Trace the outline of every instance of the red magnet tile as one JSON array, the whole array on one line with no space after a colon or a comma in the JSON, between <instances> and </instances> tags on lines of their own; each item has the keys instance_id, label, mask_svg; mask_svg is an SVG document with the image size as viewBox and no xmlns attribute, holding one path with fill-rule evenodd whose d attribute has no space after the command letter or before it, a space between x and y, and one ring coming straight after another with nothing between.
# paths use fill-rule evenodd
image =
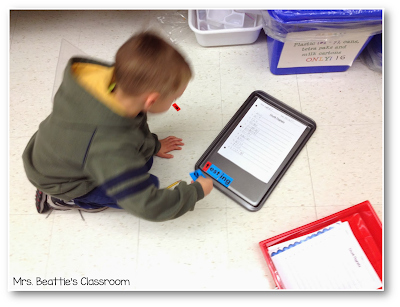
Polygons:
<instances>
[{"instance_id":1,"label":"red magnet tile","mask_svg":"<svg viewBox=\"0 0 400 307\"><path fill-rule=\"evenodd\" d=\"M207 171L212 164L212 163L208 161L203 168L203 171L207 172Z\"/></svg>"},{"instance_id":2,"label":"red magnet tile","mask_svg":"<svg viewBox=\"0 0 400 307\"><path fill-rule=\"evenodd\" d=\"M175 102L172 106L178 111L180 110L180 108Z\"/></svg>"}]
</instances>

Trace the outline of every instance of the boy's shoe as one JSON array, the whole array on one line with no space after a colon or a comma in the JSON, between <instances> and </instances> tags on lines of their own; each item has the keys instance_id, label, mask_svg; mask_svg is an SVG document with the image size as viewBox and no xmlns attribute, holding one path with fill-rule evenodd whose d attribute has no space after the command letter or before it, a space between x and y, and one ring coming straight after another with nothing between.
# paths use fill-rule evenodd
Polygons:
<instances>
[{"instance_id":1,"label":"boy's shoe","mask_svg":"<svg viewBox=\"0 0 400 307\"><path fill-rule=\"evenodd\" d=\"M50 208L47 202L47 194L46 194L41 191L37 189L36 193L35 202L36 208L38 213L43 213L47 212Z\"/></svg>"},{"instance_id":2,"label":"boy's shoe","mask_svg":"<svg viewBox=\"0 0 400 307\"><path fill-rule=\"evenodd\" d=\"M63 200L52 197L48 197L48 203L50 207L56 210L70 210L75 209L80 210L86 212L94 213L103 211L107 209L108 209L108 207L104 207L93 209L86 209L76 205L72 202L64 202Z\"/></svg>"},{"instance_id":3,"label":"boy's shoe","mask_svg":"<svg viewBox=\"0 0 400 307\"><path fill-rule=\"evenodd\" d=\"M49 195L48 194L47 201L49 207L55 210L60 210L64 211L68 210L77 209L80 208L74 204L68 204L60 199L58 199Z\"/></svg>"},{"instance_id":4,"label":"boy's shoe","mask_svg":"<svg viewBox=\"0 0 400 307\"><path fill-rule=\"evenodd\" d=\"M44 213L50 210L50 209L67 211L65 210L80 210L86 212L92 212L90 213L100 212L108 209L108 207L104 207L93 209L85 209L78 206L72 201L70 202L64 202L63 200L55 198L37 189L36 194L35 202L36 208L38 213Z\"/></svg>"}]
</instances>

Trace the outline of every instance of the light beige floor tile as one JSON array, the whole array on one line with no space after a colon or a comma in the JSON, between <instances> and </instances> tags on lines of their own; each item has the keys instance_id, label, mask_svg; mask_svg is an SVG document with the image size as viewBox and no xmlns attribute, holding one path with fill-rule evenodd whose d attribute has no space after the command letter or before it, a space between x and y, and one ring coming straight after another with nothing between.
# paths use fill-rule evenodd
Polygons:
<instances>
[{"instance_id":1,"label":"light beige floor tile","mask_svg":"<svg viewBox=\"0 0 400 307\"><path fill-rule=\"evenodd\" d=\"M211 65L217 68L220 64L220 47L208 47L206 48L199 45L189 44L181 43L183 44L176 44L176 47L195 69L207 65Z\"/></svg>"},{"instance_id":2,"label":"light beige floor tile","mask_svg":"<svg viewBox=\"0 0 400 307\"><path fill-rule=\"evenodd\" d=\"M27 215L15 214L9 216L9 260L8 264L9 272L9 290L30 290L37 289L36 284L36 277L44 277L48 259L50 255L50 248L52 228L53 228L54 216L51 216L47 219L40 215ZM28 281L23 282L19 278L27 280L29 279L31 284L29 285Z\"/></svg>"},{"instance_id":3,"label":"light beige floor tile","mask_svg":"<svg viewBox=\"0 0 400 307\"><path fill-rule=\"evenodd\" d=\"M362 202L368 200L372 203L382 203L382 133L380 124L370 124L371 125L335 126L320 126L315 133L312 141L307 145L310 162L311 173L314 189L315 200L317 206L340 205L346 206Z\"/></svg>"},{"instance_id":4,"label":"light beige floor tile","mask_svg":"<svg viewBox=\"0 0 400 307\"><path fill-rule=\"evenodd\" d=\"M80 40L78 45L81 50L90 56L90 57L102 62L113 63L115 60L115 56L119 48L128 40L132 33L130 32L126 32L118 35L107 33L100 36L101 40L95 38L101 34L86 34L86 31L85 34L81 34ZM88 35L87 37L84 35Z\"/></svg>"},{"instance_id":5,"label":"light beige floor tile","mask_svg":"<svg viewBox=\"0 0 400 307\"><path fill-rule=\"evenodd\" d=\"M62 38L61 37L52 39L51 43L46 43L33 35L29 37L28 42L18 39L19 32L14 31L13 38L13 44L11 45L10 66L12 72L22 72L26 74L40 73L46 71L52 71L54 74L54 69L56 65ZM69 41L73 41L72 37L68 37ZM44 56L38 56L42 54Z\"/></svg>"},{"instance_id":6,"label":"light beige floor tile","mask_svg":"<svg viewBox=\"0 0 400 307\"><path fill-rule=\"evenodd\" d=\"M9 214L37 214L35 207L35 194L36 188L29 182L24 169L22 157L23 152L31 137L24 137L20 138L10 138L9 145L9 194Z\"/></svg>"},{"instance_id":7,"label":"light beige floor tile","mask_svg":"<svg viewBox=\"0 0 400 307\"><path fill-rule=\"evenodd\" d=\"M77 23L79 20L79 14L85 11L73 10L18 10L18 20L17 29L23 33L30 33L42 34L45 39L45 35L54 34L65 36L68 32L74 34L79 33L81 24Z\"/></svg>"},{"instance_id":8,"label":"light beige floor tile","mask_svg":"<svg viewBox=\"0 0 400 307\"><path fill-rule=\"evenodd\" d=\"M145 26L161 35L171 44L176 46L185 45L197 45L196 39L194 33L190 28L188 22L188 10L176 10L172 9L170 10L149 10L146 12L147 16Z\"/></svg>"},{"instance_id":9,"label":"light beige floor tile","mask_svg":"<svg viewBox=\"0 0 400 307\"><path fill-rule=\"evenodd\" d=\"M303 112L316 121L317 125L348 125L353 124L380 123L382 120L382 99L373 72L360 62L354 62L353 66L345 72L337 73L311 74L297 75L298 81L299 93Z\"/></svg>"},{"instance_id":10,"label":"light beige floor tile","mask_svg":"<svg viewBox=\"0 0 400 307\"><path fill-rule=\"evenodd\" d=\"M10 62L10 67L11 71L15 72L19 71L27 73L33 73L46 71L50 71L54 72L56 65L62 39L66 39L72 43L78 43L80 26L76 19L77 13L73 11L27 11L18 11L18 21L15 27L13 35L13 44L11 45Z\"/></svg>"},{"instance_id":11,"label":"light beige floor tile","mask_svg":"<svg viewBox=\"0 0 400 307\"><path fill-rule=\"evenodd\" d=\"M138 238L138 218L125 212L114 212L105 211L97 213L83 213L85 221L80 218L79 214L54 214L54 225L51 237L50 254L46 271L46 278L53 278L58 276L78 279L78 284L73 290L84 290L88 291L95 290L127 290L136 288L136 274ZM131 281L127 284L122 286L88 286L79 282L85 277L92 279L127 279ZM82 283L87 283L84 279Z\"/></svg>"},{"instance_id":12,"label":"light beige floor tile","mask_svg":"<svg viewBox=\"0 0 400 307\"><path fill-rule=\"evenodd\" d=\"M79 12L80 23L83 30L81 32L79 39L79 48L89 55L104 61L113 62L115 59L115 55L118 50L131 36L133 34L145 28L145 24L149 23L147 11L129 10L124 10L120 11L112 10L91 10L84 12Z\"/></svg>"},{"instance_id":13,"label":"light beige floor tile","mask_svg":"<svg viewBox=\"0 0 400 307\"><path fill-rule=\"evenodd\" d=\"M265 259L259 246L259 242L316 220L315 208L311 207L292 207L278 208L265 207L257 212L249 212L241 208L237 209L228 208L228 233L229 255L229 269L230 273L241 277L239 282L236 285L232 284L233 289L254 290L274 289L275 285ZM254 276L257 282L251 282Z\"/></svg>"},{"instance_id":14,"label":"light beige floor tile","mask_svg":"<svg viewBox=\"0 0 400 307\"><path fill-rule=\"evenodd\" d=\"M205 74L204 69L199 71L194 78L189 84L186 90L180 98L175 103L182 109L177 112L172 106L168 112L160 114L149 114L148 119L149 126L152 132L156 133L162 131L201 131L216 130L220 131L222 128L221 103L221 99L219 83L219 69L208 66L210 72L215 71L216 73Z\"/></svg>"},{"instance_id":15,"label":"light beige floor tile","mask_svg":"<svg viewBox=\"0 0 400 307\"><path fill-rule=\"evenodd\" d=\"M220 61L222 66L232 64L251 62L258 62L258 65L265 67L268 67L268 52L266 40L266 35L262 29L257 39L254 43L250 44L237 45L227 46L220 47ZM253 63L250 64L253 65Z\"/></svg>"},{"instance_id":16,"label":"light beige floor tile","mask_svg":"<svg viewBox=\"0 0 400 307\"><path fill-rule=\"evenodd\" d=\"M30 137L37 131L39 124L52 112L52 106L51 97L54 81L54 72L42 72L39 74L27 74L23 72L16 72L10 71L10 104L9 113L10 137Z\"/></svg>"},{"instance_id":17,"label":"light beige floor tile","mask_svg":"<svg viewBox=\"0 0 400 307\"><path fill-rule=\"evenodd\" d=\"M218 132L212 131L200 131L198 132L177 132L172 134L162 133L158 134L159 139L162 139L171 135L182 138L184 145L181 150L178 150L170 152L175 157L171 159L164 159L159 157L155 157L151 173L157 176L160 181L160 187L163 188L173 183L178 180L182 180L190 184L192 180L189 174L195 170L195 165L201 156L218 134ZM196 208L226 208L226 197L216 189L213 189L210 194L196 204Z\"/></svg>"},{"instance_id":18,"label":"light beige floor tile","mask_svg":"<svg viewBox=\"0 0 400 307\"><path fill-rule=\"evenodd\" d=\"M374 75L379 92L381 98L383 98L382 93L383 95L383 76L381 72L374 72ZM383 104L382 105L383 107Z\"/></svg>"},{"instance_id":19,"label":"light beige floor tile","mask_svg":"<svg viewBox=\"0 0 400 307\"><path fill-rule=\"evenodd\" d=\"M138 274L138 278L141 282L137 290L197 290L212 289L219 286L212 281L222 276L221 272L225 271L227 263L227 244L226 209L200 209L188 213L175 220L159 223L154 223L141 220L140 224Z\"/></svg>"}]
</instances>

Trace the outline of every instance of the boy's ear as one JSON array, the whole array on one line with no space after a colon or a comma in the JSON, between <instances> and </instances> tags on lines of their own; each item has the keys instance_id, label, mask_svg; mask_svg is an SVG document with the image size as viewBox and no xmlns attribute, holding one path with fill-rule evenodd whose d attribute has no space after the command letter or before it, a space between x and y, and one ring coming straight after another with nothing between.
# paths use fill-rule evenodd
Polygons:
<instances>
[{"instance_id":1,"label":"boy's ear","mask_svg":"<svg viewBox=\"0 0 400 307\"><path fill-rule=\"evenodd\" d=\"M144 110L147 111L148 111L155 102L159 99L160 95L160 93L156 92L152 92L148 94L145 100Z\"/></svg>"}]
</instances>

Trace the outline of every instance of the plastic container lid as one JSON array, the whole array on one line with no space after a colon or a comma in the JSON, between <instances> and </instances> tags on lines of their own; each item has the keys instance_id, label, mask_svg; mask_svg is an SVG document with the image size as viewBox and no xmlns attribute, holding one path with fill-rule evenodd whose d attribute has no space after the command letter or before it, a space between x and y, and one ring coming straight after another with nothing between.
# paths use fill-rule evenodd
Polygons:
<instances>
[{"instance_id":1,"label":"plastic container lid","mask_svg":"<svg viewBox=\"0 0 400 307\"><path fill-rule=\"evenodd\" d=\"M356 22L369 20L373 21L374 20L378 21L382 20L382 10L268 10L269 15L277 21L284 23L298 23L333 22Z\"/></svg>"},{"instance_id":2,"label":"plastic container lid","mask_svg":"<svg viewBox=\"0 0 400 307\"><path fill-rule=\"evenodd\" d=\"M351 32L353 33L367 35L374 35L382 32L382 10L263 10L262 13L264 24L264 29L267 35L274 39L285 42L288 33L321 30L331 32L340 29L347 33ZM311 36L305 40L312 39Z\"/></svg>"}]
</instances>

